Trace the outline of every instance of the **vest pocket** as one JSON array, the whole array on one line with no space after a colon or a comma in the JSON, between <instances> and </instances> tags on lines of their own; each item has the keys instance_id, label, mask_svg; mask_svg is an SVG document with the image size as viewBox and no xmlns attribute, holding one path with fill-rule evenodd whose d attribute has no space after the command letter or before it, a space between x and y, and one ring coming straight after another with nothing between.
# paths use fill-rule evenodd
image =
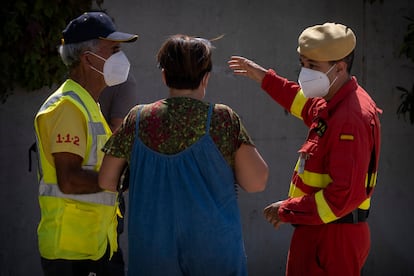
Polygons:
<instances>
[{"instance_id":1,"label":"vest pocket","mask_svg":"<svg viewBox=\"0 0 414 276\"><path fill-rule=\"evenodd\" d=\"M69 251L92 255L96 254L99 248L99 214L91 210L80 209L76 204L66 204L63 214L61 232L59 243L61 249Z\"/></svg>"}]
</instances>

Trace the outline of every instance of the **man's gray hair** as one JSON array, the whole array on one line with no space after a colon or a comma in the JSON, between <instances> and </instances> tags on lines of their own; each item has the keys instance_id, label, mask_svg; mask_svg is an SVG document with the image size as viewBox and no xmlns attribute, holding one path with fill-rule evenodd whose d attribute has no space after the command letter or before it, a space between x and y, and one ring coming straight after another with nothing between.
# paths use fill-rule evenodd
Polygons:
<instances>
[{"instance_id":1,"label":"man's gray hair","mask_svg":"<svg viewBox=\"0 0 414 276\"><path fill-rule=\"evenodd\" d=\"M80 58L83 53L88 50L93 52L94 51L95 51L97 46L99 42L99 39L93 39L95 40L90 40L78 43L64 44L59 46L58 51L64 64L70 69L72 69L77 66L80 62Z\"/></svg>"}]
</instances>

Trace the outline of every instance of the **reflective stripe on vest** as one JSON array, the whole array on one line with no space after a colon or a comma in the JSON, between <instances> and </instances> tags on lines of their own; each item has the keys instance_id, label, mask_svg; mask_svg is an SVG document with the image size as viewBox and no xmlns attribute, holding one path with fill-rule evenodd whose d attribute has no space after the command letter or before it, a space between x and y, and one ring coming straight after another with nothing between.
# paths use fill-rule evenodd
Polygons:
<instances>
[{"instance_id":1,"label":"reflective stripe on vest","mask_svg":"<svg viewBox=\"0 0 414 276\"><path fill-rule=\"evenodd\" d=\"M45 184L41 179L39 187L39 196L50 196L54 197L65 198L86 202L99 204L111 206L115 205L116 201L116 193L106 192L101 192L90 194L65 194L60 191L58 185L54 184Z\"/></svg>"},{"instance_id":2,"label":"reflective stripe on vest","mask_svg":"<svg viewBox=\"0 0 414 276\"><path fill-rule=\"evenodd\" d=\"M97 141L97 135L105 135L105 129L102 124L103 123L97 122L93 122L89 110L81 99L75 92L71 91L66 91L56 95L54 97L50 98L48 102L43 105L39 111L41 112L47 109L51 105L60 100L62 96L68 96L70 97L83 106L89 118L88 123L89 130L91 134L92 140L92 146L90 150L91 154L87 154L88 158L86 164L90 165L93 164L93 165L97 163L97 147L96 149Z\"/></svg>"},{"instance_id":3,"label":"reflective stripe on vest","mask_svg":"<svg viewBox=\"0 0 414 276\"><path fill-rule=\"evenodd\" d=\"M64 96L68 96L81 105L88 116L88 131L90 134L91 142L89 152L86 153L87 159L86 163L81 167L84 169L93 171L98 160L97 151L97 139L98 135L106 135L105 127L102 122L94 122L90 113L84 102L82 100L74 91L67 91L56 95L43 105L39 111L42 112L58 101ZM39 170L39 174L41 178L39 182L39 196L47 196L72 199L84 202L93 203L112 206L116 204L117 195L118 194L106 191L89 194L65 194L60 191L59 186L55 183L48 183L44 182L42 169L40 165Z\"/></svg>"}]
</instances>

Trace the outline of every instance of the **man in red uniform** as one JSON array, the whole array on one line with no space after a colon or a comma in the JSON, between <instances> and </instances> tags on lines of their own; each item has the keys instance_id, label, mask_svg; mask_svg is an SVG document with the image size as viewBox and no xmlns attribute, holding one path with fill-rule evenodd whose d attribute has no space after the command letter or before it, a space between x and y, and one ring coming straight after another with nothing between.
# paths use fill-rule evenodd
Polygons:
<instances>
[{"instance_id":1,"label":"man in red uniform","mask_svg":"<svg viewBox=\"0 0 414 276\"><path fill-rule=\"evenodd\" d=\"M246 76L260 83L262 88L276 101L293 115L302 120L309 128L308 138L299 150L299 157L292 176L288 199L272 203L264 209L265 218L277 229L282 223L290 223L295 226L287 259L286 275L359 275L368 255L370 247L370 232L367 220L371 197L376 181L380 147L380 125L378 114L382 112L364 89L358 85L356 78L350 74L356 41L355 35L351 29L341 24L327 23L306 28L298 38L298 50L302 67L297 84L276 74L274 70L267 70L250 60L237 56L230 57L229 65L236 75Z\"/></svg>"}]
</instances>

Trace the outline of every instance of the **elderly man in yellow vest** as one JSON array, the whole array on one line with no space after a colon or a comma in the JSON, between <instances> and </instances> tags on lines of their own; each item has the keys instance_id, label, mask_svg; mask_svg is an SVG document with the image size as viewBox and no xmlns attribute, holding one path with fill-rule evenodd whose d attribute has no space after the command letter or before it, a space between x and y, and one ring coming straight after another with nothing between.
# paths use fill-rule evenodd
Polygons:
<instances>
[{"instance_id":1,"label":"elderly man in yellow vest","mask_svg":"<svg viewBox=\"0 0 414 276\"><path fill-rule=\"evenodd\" d=\"M109 275L107 266L112 253L117 250L116 227L117 194L101 190L98 185L98 173L103 155L101 148L112 133L101 112L97 102L103 88L124 82L127 78L130 65L128 59L120 49L121 42L134 42L138 35L118 32L109 16L101 12L87 12L72 20L63 31L63 38L59 50L62 60L69 70L69 77L43 104L36 115L34 123L40 163L39 170L39 200L41 212L41 219L38 229L38 238L42 267L45 275L69 275L73 276L102 275Z\"/></svg>"}]
</instances>

